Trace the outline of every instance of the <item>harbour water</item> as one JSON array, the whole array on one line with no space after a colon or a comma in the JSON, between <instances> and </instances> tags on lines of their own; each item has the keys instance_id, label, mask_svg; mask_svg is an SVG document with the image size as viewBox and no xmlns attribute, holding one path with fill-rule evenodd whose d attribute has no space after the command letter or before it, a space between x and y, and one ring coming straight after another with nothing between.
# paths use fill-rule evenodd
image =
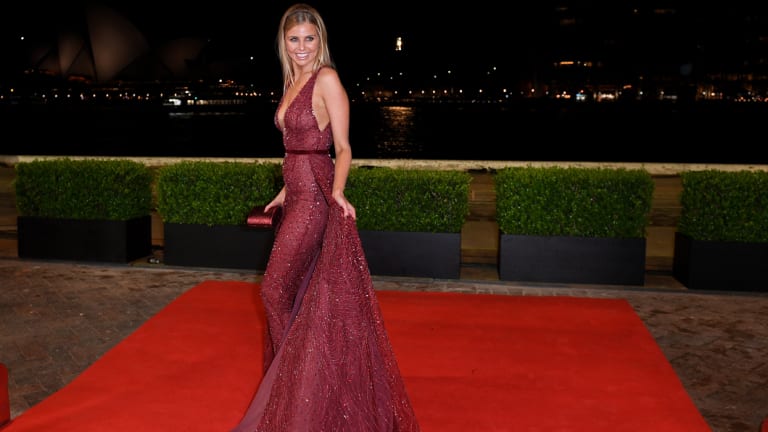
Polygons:
<instances>
[{"instance_id":1,"label":"harbour water","mask_svg":"<svg viewBox=\"0 0 768 432\"><path fill-rule=\"evenodd\" d=\"M762 124L768 113L768 106L731 103L694 103L687 105L652 103L635 104L526 102L513 104L432 103L420 104L386 104L352 103L350 139L355 157L369 159L425 159L448 160L626 162L715 163L720 164L768 164L761 148ZM281 157L283 152L280 134L272 122L276 105L265 102L245 105L195 109L134 105L96 106L75 104L23 105L0 105L4 137L0 154L33 155L186 157Z\"/></svg>"}]
</instances>

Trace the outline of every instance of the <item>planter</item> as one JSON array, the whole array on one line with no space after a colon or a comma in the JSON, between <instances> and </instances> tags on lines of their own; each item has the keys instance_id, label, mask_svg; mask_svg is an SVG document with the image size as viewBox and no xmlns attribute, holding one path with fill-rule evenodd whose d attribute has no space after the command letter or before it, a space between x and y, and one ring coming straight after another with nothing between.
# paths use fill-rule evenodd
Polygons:
<instances>
[{"instance_id":1,"label":"planter","mask_svg":"<svg viewBox=\"0 0 768 432\"><path fill-rule=\"evenodd\" d=\"M458 279L460 275L461 263L461 233L439 233L360 230L359 234L371 274L375 275L404 276L444 279Z\"/></svg>"},{"instance_id":2,"label":"planter","mask_svg":"<svg viewBox=\"0 0 768 432\"><path fill-rule=\"evenodd\" d=\"M164 223L164 263L168 265L220 268L232 268L236 269L265 270L274 239L274 231L270 229L231 225L210 225Z\"/></svg>"},{"instance_id":3,"label":"planter","mask_svg":"<svg viewBox=\"0 0 768 432\"><path fill-rule=\"evenodd\" d=\"M500 280L567 283L630 285L643 285L645 273L646 238L623 239L556 236L504 235L500 236L499 251L499 276Z\"/></svg>"},{"instance_id":4,"label":"planter","mask_svg":"<svg viewBox=\"0 0 768 432\"><path fill-rule=\"evenodd\" d=\"M766 265L768 261L768 243L760 243L694 240L687 236L680 233L675 233L673 264L673 276L689 289L737 291L768 291L768 269Z\"/></svg>"},{"instance_id":5,"label":"planter","mask_svg":"<svg viewBox=\"0 0 768 432\"><path fill-rule=\"evenodd\" d=\"M141 217L122 221L98 220L83 220L48 218L21 216L17 217L18 243L18 257L23 258L52 259L105 262L129 262L152 254L151 233L151 215Z\"/></svg>"}]
</instances>

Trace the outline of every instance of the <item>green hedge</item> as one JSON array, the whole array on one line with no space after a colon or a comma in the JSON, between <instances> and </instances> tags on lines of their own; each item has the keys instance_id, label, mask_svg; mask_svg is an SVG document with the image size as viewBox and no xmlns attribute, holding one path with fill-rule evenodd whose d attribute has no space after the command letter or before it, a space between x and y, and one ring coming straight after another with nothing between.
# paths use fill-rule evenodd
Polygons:
<instances>
[{"instance_id":1,"label":"green hedge","mask_svg":"<svg viewBox=\"0 0 768 432\"><path fill-rule=\"evenodd\" d=\"M682 209L677 229L679 233L686 235L695 240L714 241L768 242L768 172L703 170L684 172L680 174L683 187L680 200Z\"/></svg>"},{"instance_id":2,"label":"green hedge","mask_svg":"<svg viewBox=\"0 0 768 432\"><path fill-rule=\"evenodd\" d=\"M250 209L255 205L268 203L279 191L282 186L280 174L280 165L275 163L214 162L207 161L186 161L161 167L157 174L157 210L163 221L167 223L218 225L237 225L244 224Z\"/></svg>"},{"instance_id":3,"label":"green hedge","mask_svg":"<svg viewBox=\"0 0 768 432\"><path fill-rule=\"evenodd\" d=\"M141 163L125 160L73 160L64 158L19 163L15 166L16 176L14 183L18 215L23 216L85 220L127 220L152 214L152 175L149 169Z\"/></svg>"},{"instance_id":4,"label":"green hedge","mask_svg":"<svg viewBox=\"0 0 768 432\"><path fill-rule=\"evenodd\" d=\"M564 236L611 238L644 238L649 220L654 184L651 174L644 170L613 169L605 168L542 167L511 167L498 170L494 176L496 193L497 219L501 233L513 235Z\"/></svg>"},{"instance_id":5,"label":"green hedge","mask_svg":"<svg viewBox=\"0 0 768 432\"><path fill-rule=\"evenodd\" d=\"M345 195L356 208L358 228L362 230L387 231L459 233L469 213L469 187L472 177L464 171L438 170L428 170L378 167L374 168L356 167L350 170Z\"/></svg>"}]
</instances>

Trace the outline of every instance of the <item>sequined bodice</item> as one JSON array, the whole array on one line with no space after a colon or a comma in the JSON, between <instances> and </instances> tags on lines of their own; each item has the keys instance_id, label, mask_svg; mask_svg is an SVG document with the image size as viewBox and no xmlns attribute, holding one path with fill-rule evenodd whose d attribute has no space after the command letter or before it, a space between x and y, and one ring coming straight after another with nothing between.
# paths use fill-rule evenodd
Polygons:
<instances>
[{"instance_id":1,"label":"sequined bodice","mask_svg":"<svg viewBox=\"0 0 768 432\"><path fill-rule=\"evenodd\" d=\"M281 100L274 117L275 126L283 133L283 143L286 151L299 150L329 150L332 142L331 124L320 130L312 105L313 92L318 74L316 71L300 90L298 94L290 103L285 111L282 129L279 121L278 114L285 100L285 95Z\"/></svg>"}]
</instances>

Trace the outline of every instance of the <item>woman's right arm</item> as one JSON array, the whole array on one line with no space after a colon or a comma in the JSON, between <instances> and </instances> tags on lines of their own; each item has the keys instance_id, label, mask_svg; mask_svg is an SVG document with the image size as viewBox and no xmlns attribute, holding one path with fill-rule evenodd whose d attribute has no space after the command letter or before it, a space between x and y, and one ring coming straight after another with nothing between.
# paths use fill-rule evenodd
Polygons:
<instances>
[{"instance_id":1,"label":"woman's right arm","mask_svg":"<svg viewBox=\"0 0 768 432\"><path fill-rule=\"evenodd\" d=\"M282 207L285 199L286 190L284 185L283 187L273 200L265 206L265 211L267 211L272 208L275 207Z\"/></svg>"}]
</instances>

